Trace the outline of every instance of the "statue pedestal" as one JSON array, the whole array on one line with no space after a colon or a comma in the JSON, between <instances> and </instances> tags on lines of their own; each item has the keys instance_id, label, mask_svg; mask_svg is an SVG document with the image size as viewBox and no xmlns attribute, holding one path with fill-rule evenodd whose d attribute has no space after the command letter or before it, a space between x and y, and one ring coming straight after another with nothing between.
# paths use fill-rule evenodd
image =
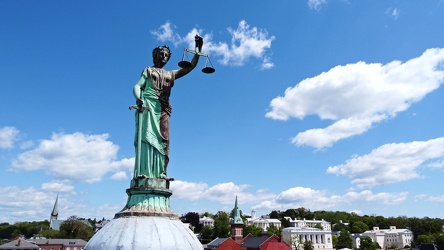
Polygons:
<instances>
[{"instance_id":1,"label":"statue pedestal","mask_svg":"<svg viewBox=\"0 0 444 250\"><path fill-rule=\"evenodd\" d=\"M119 212L115 214L115 218L108 223L94 235L84 248L86 250L137 250L148 249L171 250L192 250L199 249L203 250L203 246L191 230L184 225L179 219L179 216L171 210L169 199L173 192L169 188L169 180L153 178L138 178L131 181L131 187L126 190L128 197L126 206Z\"/></svg>"},{"instance_id":2,"label":"statue pedestal","mask_svg":"<svg viewBox=\"0 0 444 250\"><path fill-rule=\"evenodd\" d=\"M116 214L115 218L130 216L152 216L167 217L173 219L178 219L179 217L171 210L169 198L172 194L172 192L169 188L169 180L154 178L139 178L131 180L131 188L127 189L128 199L127 203L123 210Z\"/></svg>"}]
</instances>

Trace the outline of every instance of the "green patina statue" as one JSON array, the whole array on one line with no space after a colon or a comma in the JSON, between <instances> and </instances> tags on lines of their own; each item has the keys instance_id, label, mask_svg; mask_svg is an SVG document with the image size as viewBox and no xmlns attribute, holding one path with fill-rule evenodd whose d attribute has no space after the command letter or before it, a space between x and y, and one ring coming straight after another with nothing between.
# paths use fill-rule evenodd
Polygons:
<instances>
[{"instance_id":1,"label":"green patina statue","mask_svg":"<svg viewBox=\"0 0 444 250\"><path fill-rule=\"evenodd\" d=\"M136 150L136 158L134 170L134 179L153 178L158 178L168 180L173 180L168 177L166 172L169 159L169 146L170 140L169 136L170 122L170 117L172 109L169 100L170 94L175 81L187 74L195 68L200 58L199 53L195 53L191 61L191 66L170 71L166 71L164 68L170 58L171 54L170 49L166 46L159 46L153 50L152 54L154 66L145 68L142 73L140 79L133 88L133 93L137 103L135 144ZM195 39L196 45L196 52L200 52L203 44L203 40L200 36L196 35Z\"/></svg>"},{"instance_id":2,"label":"green patina statue","mask_svg":"<svg viewBox=\"0 0 444 250\"><path fill-rule=\"evenodd\" d=\"M136 109L136 131L135 136L136 158L134 168L134 176L129 187L126 191L128 195L127 203L123 209L115 215L115 218L134 216L156 216L167 217L173 219L178 219L178 215L173 212L170 206L169 198L172 194L169 185L173 178L167 177L167 167L169 159L169 144L170 140L169 135L171 108L169 100L171 90L174 85L175 80L187 74L195 68L201 56L207 57L207 61L209 61L209 56L201 53L203 39L199 36L195 35L196 49L192 50L184 49L185 53L193 53L194 55L191 62L185 61L179 62L180 69L169 71L163 70L171 56L171 50L166 46L161 46L154 49L152 54L153 58L154 66L145 68L142 73L140 79L133 88L133 93L136 100L136 105L131 106L130 109ZM201 72L208 73L214 73L214 68L206 66Z\"/></svg>"}]
</instances>

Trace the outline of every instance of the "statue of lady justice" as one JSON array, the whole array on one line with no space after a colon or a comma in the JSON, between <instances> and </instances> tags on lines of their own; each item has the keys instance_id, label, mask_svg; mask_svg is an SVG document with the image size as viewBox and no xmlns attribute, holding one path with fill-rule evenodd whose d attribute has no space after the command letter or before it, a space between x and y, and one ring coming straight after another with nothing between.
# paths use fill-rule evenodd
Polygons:
<instances>
[{"instance_id":1,"label":"statue of lady justice","mask_svg":"<svg viewBox=\"0 0 444 250\"><path fill-rule=\"evenodd\" d=\"M143 71L139 80L133 88L133 93L137 103L135 144L136 150L136 158L134 172L134 179L151 178L159 178L169 180L173 180L173 178L168 178L166 172L169 159L169 141L170 117L172 109L169 100L171 89L174 85L175 80L187 74L195 68L199 60L200 56L196 52L191 61L191 66L187 68L181 68L167 72L164 68L171 56L171 50L166 46L159 46L153 50L152 54L154 66L145 68ZM201 51L203 43L202 37L196 35L195 38L197 52Z\"/></svg>"}]
</instances>

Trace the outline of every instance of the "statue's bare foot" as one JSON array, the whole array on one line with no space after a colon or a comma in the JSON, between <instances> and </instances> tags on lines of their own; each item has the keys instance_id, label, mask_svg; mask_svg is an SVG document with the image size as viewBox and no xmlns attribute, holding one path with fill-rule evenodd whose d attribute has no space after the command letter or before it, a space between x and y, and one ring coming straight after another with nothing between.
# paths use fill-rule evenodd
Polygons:
<instances>
[{"instance_id":1,"label":"statue's bare foot","mask_svg":"<svg viewBox=\"0 0 444 250\"><path fill-rule=\"evenodd\" d=\"M149 178L145 175L139 175L138 174L137 179L142 179Z\"/></svg>"}]
</instances>

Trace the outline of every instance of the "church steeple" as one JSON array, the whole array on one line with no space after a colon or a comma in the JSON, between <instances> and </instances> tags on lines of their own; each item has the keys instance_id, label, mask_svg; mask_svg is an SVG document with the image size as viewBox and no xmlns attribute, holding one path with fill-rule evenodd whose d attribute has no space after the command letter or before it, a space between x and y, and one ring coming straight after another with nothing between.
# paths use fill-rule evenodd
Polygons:
<instances>
[{"instance_id":1,"label":"church steeple","mask_svg":"<svg viewBox=\"0 0 444 250\"><path fill-rule=\"evenodd\" d=\"M242 224L242 225L244 224L242 219L240 215L240 211L238 207L237 195L236 197L234 210L233 217L233 223L231 224Z\"/></svg>"},{"instance_id":2,"label":"church steeple","mask_svg":"<svg viewBox=\"0 0 444 250\"><path fill-rule=\"evenodd\" d=\"M243 238L243 225L244 223L240 214L240 209L239 211L237 197L236 195L235 206L233 210L233 219L231 223L231 235L234 240L238 243L241 243Z\"/></svg>"},{"instance_id":3,"label":"church steeple","mask_svg":"<svg viewBox=\"0 0 444 250\"><path fill-rule=\"evenodd\" d=\"M54 228L53 227L53 221L57 220L58 218L58 195L57 195L55 203L53 209L51 213L50 220L50 229Z\"/></svg>"}]
</instances>

